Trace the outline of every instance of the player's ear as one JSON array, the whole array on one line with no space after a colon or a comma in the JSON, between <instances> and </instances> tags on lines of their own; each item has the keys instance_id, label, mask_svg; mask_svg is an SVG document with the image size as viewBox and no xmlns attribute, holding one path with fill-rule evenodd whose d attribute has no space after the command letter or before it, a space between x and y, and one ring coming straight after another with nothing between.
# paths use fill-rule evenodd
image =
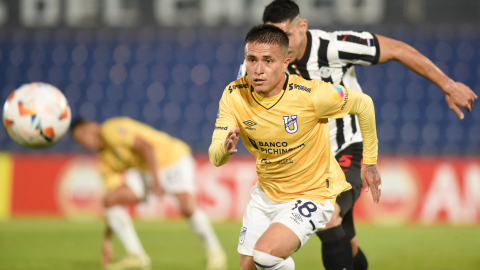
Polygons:
<instances>
[{"instance_id":1,"label":"player's ear","mask_svg":"<svg viewBox=\"0 0 480 270\"><path fill-rule=\"evenodd\" d=\"M301 19L299 23L299 26L302 32L306 32L308 28L308 23L306 19Z\"/></svg>"},{"instance_id":2,"label":"player's ear","mask_svg":"<svg viewBox=\"0 0 480 270\"><path fill-rule=\"evenodd\" d=\"M291 59L287 56L285 59L283 64L284 72L286 72L286 70L289 64Z\"/></svg>"}]
</instances>

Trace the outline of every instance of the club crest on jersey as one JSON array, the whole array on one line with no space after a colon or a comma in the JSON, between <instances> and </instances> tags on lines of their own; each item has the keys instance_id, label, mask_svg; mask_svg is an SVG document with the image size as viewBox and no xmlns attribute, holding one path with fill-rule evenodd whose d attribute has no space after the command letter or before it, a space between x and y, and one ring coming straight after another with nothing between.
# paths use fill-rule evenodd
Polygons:
<instances>
[{"instance_id":1,"label":"club crest on jersey","mask_svg":"<svg viewBox=\"0 0 480 270\"><path fill-rule=\"evenodd\" d=\"M319 71L321 77L324 78L329 78L331 75L333 71L333 68L328 67L326 66L322 66Z\"/></svg>"},{"instance_id":2,"label":"club crest on jersey","mask_svg":"<svg viewBox=\"0 0 480 270\"><path fill-rule=\"evenodd\" d=\"M287 116L283 116L285 130L289 133L292 134L296 133L298 130L297 115L292 115L291 118L291 120L288 119L291 117Z\"/></svg>"}]
</instances>

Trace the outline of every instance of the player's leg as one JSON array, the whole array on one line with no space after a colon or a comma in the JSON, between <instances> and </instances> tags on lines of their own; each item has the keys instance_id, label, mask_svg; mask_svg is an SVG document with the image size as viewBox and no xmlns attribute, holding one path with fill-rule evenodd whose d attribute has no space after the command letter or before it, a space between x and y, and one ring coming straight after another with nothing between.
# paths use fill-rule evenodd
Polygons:
<instances>
[{"instance_id":1,"label":"player's leg","mask_svg":"<svg viewBox=\"0 0 480 270\"><path fill-rule=\"evenodd\" d=\"M257 268L253 260L253 256L251 256L240 254L240 264L241 270L257 270Z\"/></svg>"},{"instance_id":2,"label":"player's leg","mask_svg":"<svg viewBox=\"0 0 480 270\"><path fill-rule=\"evenodd\" d=\"M356 143L351 145L336 155L336 159L345 173L346 179L352 186L352 189L341 194L337 197L336 204L336 212L332 218L331 223L327 224L327 228L332 228L316 234L322 239L322 253L325 269L344 269L365 270L367 265L366 259L362 251L359 252L358 245L356 240L353 219L353 209L355 201L358 199L362 185L362 181L360 176L363 147L362 143ZM335 252L340 255L334 256L328 254ZM325 244L329 240L331 241L325 245ZM352 261L349 256L353 257ZM340 224L343 226L338 226Z\"/></svg>"},{"instance_id":3,"label":"player's leg","mask_svg":"<svg viewBox=\"0 0 480 270\"><path fill-rule=\"evenodd\" d=\"M368 269L368 262L365 255L361 249L359 248L357 249L357 253L354 257L354 270L364 270Z\"/></svg>"},{"instance_id":4,"label":"player's leg","mask_svg":"<svg viewBox=\"0 0 480 270\"><path fill-rule=\"evenodd\" d=\"M287 270L294 269L295 265L290 255L296 251L307 242L310 237L319 229L324 228L334 212L334 207L327 199L324 205L305 199L298 199L281 205L277 215L273 218L272 223L255 244L253 255L253 259L258 269L276 269Z\"/></svg>"},{"instance_id":5,"label":"player's leg","mask_svg":"<svg viewBox=\"0 0 480 270\"><path fill-rule=\"evenodd\" d=\"M277 210L276 203L271 200L256 184L251 189L250 196L251 194L251 199L245 208L242 225L240 232L239 241L237 250L240 255L240 270L257 270L253 259L254 253L254 247L258 240L270 225L272 221L271 217L275 214Z\"/></svg>"},{"instance_id":6,"label":"player's leg","mask_svg":"<svg viewBox=\"0 0 480 270\"><path fill-rule=\"evenodd\" d=\"M162 186L167 193L174 194L178 200L181 213L187 220L192 229L203 242L207 256L207 269L214 270L227 269L227 257L212 227L208 216L200 209L195 205L194 190L194 179L195 165L193 157L189 155L166 169L160 171L160 178Z\"/></svg>"},{"instance_id":7,"label":"player's leg","mask_svg":"<svg viewBox=\"0 0 480 270\"><path fill-rule=\"evenodd\" d=\"M342 226L344 229L347 235L351 240L350 241L352 250L353 260L353 270L366 270L368 267L368 263L366 258L363 252L358 246L354 225L353 218L353 209L351 209L344 217L342 222Z\"/></svg>"},{"instance_id":8,"label":"player's leg","mask_svg":"<svg viewBox=\"0 0 480 270\"><path fill-rule=\"evenodd\" d=\"M259 239L254 247L253 258L254 263L258 269L268 269L291 270L295 269L295 265L290 255L300 248L301 244L299 237L288 227L281 223L272 223Z\"/></svg>"},{"instance_id":9,"label":"player's leg","mask_svg":"<svg viewBox=\"0 0 480 270\"><path fill-rule=\"evenodd\" d=\"M353 270L353 261L352 248L349 235L345 231L342 225L343 218L342 216L344 209L349 210L353 205L353 193L351 189L342 193L337 197L337 201L335 205L335 209L332 218L326 226L324 230L317 232L317 236L322 240L322 258L325 269L330 270Z\"/></svg>"},{"instance_id":10,"label":"player's leg","mask_svg":"<svg viewBox=\"0 0 480 270\"><path fill-rule=\"evenodd\" d=\"M131 217L123 205L128 204L135 204L139 202L139 198L135 194L128 186L124 184L107 194L104 199L105 211L108 225L119 239L123 245L128 254L144 254L145 252L136 233L132 223Z\"/></svg>"},{"instance_id":11,"label":"player's leg","mask_svg":"<svg viewBox=\"0 0 480 270\"><path fill-rule=\"evenodd\" d=\"M137 171L130 171L125 174L126 183L107 193L104 199L105 212L108 226L116 235L124 247L127 253L127 256L118 262L108 265L106 269L126 269L129 267L136 267L142 269L148 269L150 266L150 260L146 254L136 232L129 214L123 205L134 204L138 203L143 196L145 189L140 173Z\"/></svg>"},{"instance_id":12,"label":"player's leg","mask_svg":"<svg viewBox=\"0 0 480 270\"><path fill-rule=\"evenodd\" d=\"M203 242L205 248L207 252L219 252L223 251L220 243L210 223L208 216L200 209L195 206L194 197L191 193L187 192L181 192L175 194L179 202L180 208L181 213L187 220L189 224L192 229L199 237Z\"/></svg>"},{"instance_id":13,"label":"player's leg","mask_svg":"<svg viewBox=\"0 0 480 270\"><path fill-rule=\"evenodd\" d=\"M336 157L345 172L346 180L352 185L353 197L354 201L351 209L343 215L342 225L345 231L351 240L350 240L352 248L352 254L354 257L354 270L366 270L368 267L368 263L364 254L358 245L354 226L353 211L354 205L359 197L362 186L361 173L361 166L363 155L363 143L355 143L350 146L344 151ZM341 162L342 157L341 154L349 154L350 160L352 162Z\"/></svg>"}]
</instances>

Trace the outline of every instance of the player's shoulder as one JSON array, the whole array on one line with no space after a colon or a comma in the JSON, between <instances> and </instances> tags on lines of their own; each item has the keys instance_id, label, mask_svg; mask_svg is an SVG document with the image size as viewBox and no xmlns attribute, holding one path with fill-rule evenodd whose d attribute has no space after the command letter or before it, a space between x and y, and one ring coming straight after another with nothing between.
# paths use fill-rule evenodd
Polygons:
<instances>
[{"instance_id":1,"label":"player's shoulder","mask_svg":"<svg viewBox=\"0 0 480 270\"><path fill-rule=\"evenodd\" d=\"M110 133L115 131L121 128L125 129L136 125L136 121L128 117L115 117L109 119L102 123L101 128L101 132L107 137Z\"/></svg>"},{"instance_id":2,"label":"player's shoulder","mask_svg":"<svg viewBox=\"0 0 480 270\"><path fill-rule=\"evenodd\" d=\"M297 91L297 90L301 93L310 94L314 91L316 90L318 81L316 80L307 80L297 75L293 74L291 74L289 79L288 86L288 91Z\"/></svg>"},{"instance_id":3,"label":"player's shoulder","mask_svg":"<svg viewBox=\"0 0 480 270\"><path fill-rule=\"evenodd\" d=\"M330 34L332 32L328 32L323 30L317 29L308 29L308 30L313 37L324 36L326 36Z\"/></svg>"},{"instance_id":4,"label":"player's shoulder","mask_svg":"<svg viewBox=\"0 0 480 270\"><path fill-rule=\"evenodd\" d=\"M349 36L356 36L366 38L372 38L373 34L370 32L364 31L344 30L330 31L326 31L318 29L309 29L308 31L313 35L311 36L320 37L324 39L328 39L341 41L345 41L344 39Z\"/></svg>"},{"instance_id":5,"label":"player's shoulder","mask_svg":"<svg viewBox=\"0 0 480 270\"><path fill-rule=\"evenodd\" d=\"M125 124L130 124L135 121L134 120L128 117L114 117L108 119L102 123L102 127L104 126L106 127L118 125Z\"/></svg>"},{"instance_id":6,"label":"player's shoulder","mask_svg":"<svg viewBox=\"0 0 480 270\"><path fill-rule=\"evenodd\" d=\"M331 32L318 29L310 29L308 30L312 36L313 41L314 40L316 40L319 38L326 40L336 40L336 38L339 33L338 31Z\"/></svg>"},{"instance_id":7,"label":"player's shoulder","mask_svg":"<svg viewBox=\"0 0 480 270\"><path fill-rule=\"evenodd\" d=\"M307 80L297 75L290 75L291 77L289 81L288 90L291 91L297 91L306 95L311 95L315 93L320 93L320 95L322 91L335 89L337 91L341 91L337 89L338 87L328 82L317 80Z\"/></svg>"},{"instance_id":8,"label":"player's shoulder","mask_svg":"<svg viewBox=\"0 0 480 270\"><path fill-rule=\"evenodd\" d=\"M242 91L249 91L250 86L247 75L243 77L238 79L232 82L226 87L225 91L228 91L228 94L232 94L236 92L240 93Z\"/></svg>"}]
</instances>

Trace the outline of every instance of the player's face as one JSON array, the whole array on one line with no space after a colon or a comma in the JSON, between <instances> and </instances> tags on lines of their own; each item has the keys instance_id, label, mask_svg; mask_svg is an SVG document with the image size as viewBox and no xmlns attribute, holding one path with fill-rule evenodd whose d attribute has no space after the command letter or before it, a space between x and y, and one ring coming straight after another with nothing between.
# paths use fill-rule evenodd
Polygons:
<instances>
[{"instance_id":1,"label":"player's face","mask_svg":"<svg viewBox=\"0 0 480 270\"><path fill-rule=\"evenodd\" d=\"M246 69L249 81L257 93L265 97L272 96L276 94L273 90L282 88L283 84L282 84L286 69L290 59L286 56L286 52L279 45L267 44L262 44L251 42L245 46Z\"/></svg>"},{"instance_id":2,"label":"player's face","mask_svg":"<svg viewBox=\"0 0 480 270\"><path fill-rule=\"evenodd\" d=\"M88 122L78 125L73 131L72 135L75 140L83 147L89 150L98 151L102 149L104 145L103 139L101 138L100 131L100 127L98 123L94 122Z\"/></svg>"},{"instance_id":3,"label":"player's face","mask_svg":"<svg viewBox=\"0 0 480 270\"><path fill-rule=\"evenodd\" d=\"M288 20L280 23L267 23L277 27L283 30L287 35L289 39L289 45L288 56L291 60L291 64L296 62L299 61L305 52L307 38L306 37L306 32L308 28L308 24L306 20L299 17L292 21Z\"/></svg>"}]
</instances>

